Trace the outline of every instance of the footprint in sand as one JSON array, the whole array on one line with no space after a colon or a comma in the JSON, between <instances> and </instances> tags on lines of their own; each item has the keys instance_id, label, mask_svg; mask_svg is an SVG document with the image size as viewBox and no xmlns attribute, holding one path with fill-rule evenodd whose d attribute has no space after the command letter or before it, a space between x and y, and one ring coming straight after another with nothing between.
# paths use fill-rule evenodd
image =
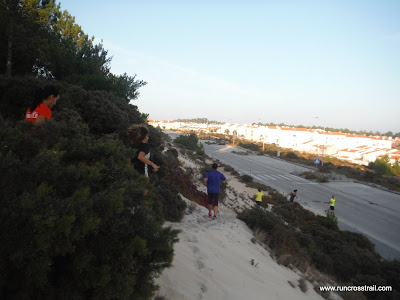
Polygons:
<instances>
[{"instance_id":1,"label":"footprint in sand","mask_svg":"<svg viewBox=\"0 0 400 300\"><path fill-rule=\"evenodd\" d=\"M200 249L196 246L193 246L191 247L194 253L195 254L199 253Z\"/></svg>"},{"instance_id":2,"label":"footprint in sand","mask_svg":"<svg viewBox=\"0 0 400 300\"><path fill-rule=\"evenodd\" d=\"M200 270L204 268L205 268L205 264L203 260L200 258L201 259L197 259L196 262L197 268Z\"/></svg>"}]
</instances>

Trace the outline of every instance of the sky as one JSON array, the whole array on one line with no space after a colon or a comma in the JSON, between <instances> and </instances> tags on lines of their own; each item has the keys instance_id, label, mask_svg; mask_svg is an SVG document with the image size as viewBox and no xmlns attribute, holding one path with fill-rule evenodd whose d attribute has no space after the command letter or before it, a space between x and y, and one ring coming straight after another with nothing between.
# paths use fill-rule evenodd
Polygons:
<instances>
[{"instance_id":1,"label":"sky","mask_svg":"<svg viewBox=\"0 0 400 300\"><path fill-rule=\"evenodd\" d=\"M138 106L141 112L149 114L149 119L168 120L195 118L206 118L223 122L248 124L269 122L309 126L317 126L386 132L400 132L400 1L338 0L292 0L240 0L166 1L146 0L85 1L69 0L61 3L61 8L68 11L87 35L95 36L97 44L101 42L112 58L111 72L118 75L126 73L149 83L140 89L140 97L131 103Z\"/></svg>"}]
</instances>

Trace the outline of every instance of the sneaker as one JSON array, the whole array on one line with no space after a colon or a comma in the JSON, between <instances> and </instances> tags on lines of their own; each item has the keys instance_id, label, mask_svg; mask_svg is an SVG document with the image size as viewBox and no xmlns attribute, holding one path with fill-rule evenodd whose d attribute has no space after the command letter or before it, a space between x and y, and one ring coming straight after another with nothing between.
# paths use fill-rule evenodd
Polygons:
<instances>
[{"instance_id":1,"label":"sneaker","mask_svg":"<svg viewBox=\"0 0 400 300\"><path fill-rule=\"evenodd\" d=\"M215 216L214 214L213 220L216 220L217 218L216 214Z\"/></svg>"},{"instance_id":2,"label":"sneaker","mask_svg":"<svg viewBox=\"0 0 400 300\"><path fill-rule=\"evenodd\" d=\"M207 215L210 217L208 218L212 218L212 215L211 214Z\"/></svg>"}]
</instances>

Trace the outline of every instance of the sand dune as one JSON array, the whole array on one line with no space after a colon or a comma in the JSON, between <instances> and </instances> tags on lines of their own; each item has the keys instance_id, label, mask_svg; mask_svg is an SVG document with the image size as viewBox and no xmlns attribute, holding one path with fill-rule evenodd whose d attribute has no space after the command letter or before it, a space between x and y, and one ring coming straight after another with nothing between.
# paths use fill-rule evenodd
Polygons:
<instances>
[{"instance_id":1,"label":"sand dune","mask_svg":"<svg viewBox=\"0 0 400 300\"><path fill-rule=\"evenodd\" d=\"M157 281L160 287L158 294L172 300L187 299L227 299L231 300L256 299L323 299L313 289L307 281L308 289L304 294L297 285L301 276L290 269L277 264L271 257L269 252L261 245L251 243L253 235L251 230L242 221L238 220L232 210L226 205L222 205L218 220L212 220L208 218L208 209L197 205L192 213L187 212L181 223L169 223L165 224L182 230L179 236L180 240L175 246L175 255L172 267L164 271ZM288 281L297 286L292 287ZM190 201L185 199L190 206Z\"/></svg>"}]
</instances>

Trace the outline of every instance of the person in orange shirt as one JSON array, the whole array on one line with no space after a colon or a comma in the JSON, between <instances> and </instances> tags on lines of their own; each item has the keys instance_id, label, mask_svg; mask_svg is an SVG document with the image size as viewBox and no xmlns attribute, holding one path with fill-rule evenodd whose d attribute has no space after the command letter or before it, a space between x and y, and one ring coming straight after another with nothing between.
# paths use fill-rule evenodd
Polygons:
<instances>
[{"instance_id":1,"label":"person in orange shirt","mask_svg":"<svg viewBox=\"0 0 400 300\"><path fill-rule=\"evenodd\" d=\"M59 98L59 93L58 89L51 85L45 87L38 90L35 98L31 106L27 109L25 118L26 122L32 122L35 124L40 124L44 122L48 119L52 119L52 114L51 109L56 103Z\"/></svg>"}]
</instances>

